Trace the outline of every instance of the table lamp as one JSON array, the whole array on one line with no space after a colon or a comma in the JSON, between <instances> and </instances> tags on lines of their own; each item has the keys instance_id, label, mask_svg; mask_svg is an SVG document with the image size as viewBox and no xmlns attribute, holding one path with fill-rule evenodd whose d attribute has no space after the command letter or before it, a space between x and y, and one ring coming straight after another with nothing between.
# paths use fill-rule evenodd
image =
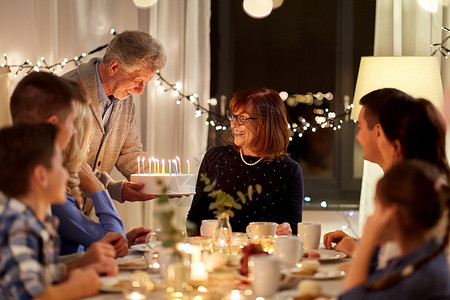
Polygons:
<instances>
[{"instance_id":1,"label":"table lamp","mask_svg":"<svg viewBox=\"0 0 450 300\"><path fill-rule=\"evenodd\" d=\"M443 90L439 66L437 57L403 56L397 57L362 57L358 74L353 102L354 107L352 111L351 118L356 119L361 108L359 101L363 96L372 91L382 88L396 88L417 98L424 98L432 102L437 108L441 110L443 106Z\"/></svg>"}]
</instances>

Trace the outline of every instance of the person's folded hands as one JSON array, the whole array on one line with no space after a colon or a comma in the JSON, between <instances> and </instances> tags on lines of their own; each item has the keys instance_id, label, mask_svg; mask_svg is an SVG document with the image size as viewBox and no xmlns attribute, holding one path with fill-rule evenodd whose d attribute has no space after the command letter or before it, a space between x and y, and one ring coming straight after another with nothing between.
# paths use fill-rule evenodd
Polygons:
<instances>
[{"instance_id":1,"label":"person's folded hands","mask_svg":"<svg viewBox=\"0 0 450 300\"><path fill-rule=\"evenodd\" d=\"M122 234L114 232L109 232L99 241L101 242L109 244L113 246L115 250L116 257L122 257L128 254L127 238L126 240L126 238L122 236Z\"/></svg>"},{"instance_id":2,"label":"person's folded hands","mask_svg":"<svg viewBox=\"0 0 450 300\"><path fill-rule=\"evenodd\" d=\"M127 233L126 232L126 236L128 241L128 246L131 246L137 244L142 244L146 242L146 238L147 234L151 232L151 230L150 228L142 227L142 226L133 229Z\"/></svg>"}]
</instances>

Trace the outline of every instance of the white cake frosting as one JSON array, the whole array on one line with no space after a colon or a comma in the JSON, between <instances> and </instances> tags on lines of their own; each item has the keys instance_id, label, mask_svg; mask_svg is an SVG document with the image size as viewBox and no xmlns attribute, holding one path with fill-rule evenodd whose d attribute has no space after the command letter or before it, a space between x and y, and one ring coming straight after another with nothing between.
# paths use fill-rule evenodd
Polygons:
<instances>
[{"instance_id":1,"label":"white cake frosting","mask_svg":"<svg viewBox=\"0 0 450 300\"><path fill-rule=\"evenodd\" d=\"M164 175L160 174L132 174L129 181L136 182L141 182L145 183L145 187L140 191L147 194L157 195L161 195L163 187L167 187L167 195L190 195L195 194L195 189L196 183L195 178L195 174L186 174L172 174L171 175L167 174ZM161 180L161 184L157 183Z\"/></svg>"}]
</instances>

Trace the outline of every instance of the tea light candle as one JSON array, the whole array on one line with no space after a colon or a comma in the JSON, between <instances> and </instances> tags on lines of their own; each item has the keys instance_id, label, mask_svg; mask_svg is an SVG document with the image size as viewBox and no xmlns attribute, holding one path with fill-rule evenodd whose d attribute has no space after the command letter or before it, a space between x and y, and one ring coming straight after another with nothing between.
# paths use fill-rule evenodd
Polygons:
<instances>
[{"instance_id":1,"label":"tea light candle","mask_svg":"<svg viewBox=\"0 0 450 300\"><path fill-rule=\"evenodd\" d=\"M179 168L179 172L182 173L181 162L179 157L177 156L176 155L177 162L178 160Z\"/></svg>"},{"instance_id":2,"label":"tea light candle","mask_svg":"<svg viewBox=\"0 0 450 300\"><path fill-rule=\"evenodd\" d=\"M162 175L165 175L165 162L163 158L162 161Z\"/></svg>"},{"instance_id":3,"label":"tea light candle","mask_svg":"<svg viewBox=\"0 0 450 300\"><path fill-rule=\"evenodd\" d=\"M140 157L138 157L137 160L137 165L138 169L137 174L141 173L140 172Z\"/></svg>"},{"instance_id":4,"label":"tea light candle","mask_svg":"<svg viewBox=\"0 0 450 300\"><path fill-rule=\"evenodd\" d=\"M125 299L130 300L141 300L146 299L146 295L139 292L133 291L129 292L131 293L127 293L123 296L125 296Z\"/></svg>"},{"instance_id":5,"label":"tea light candle","mask_svg":"<svg viewBox=\"0 0 450 300\"><path fill-rule=\"evenodd\" d=\"M191 277L190 277L192 281L203 282L207 281L208 279L208 274L206 270L205 264L202 262L198 262L191 264Z\"/></svg>"}]
</instances>

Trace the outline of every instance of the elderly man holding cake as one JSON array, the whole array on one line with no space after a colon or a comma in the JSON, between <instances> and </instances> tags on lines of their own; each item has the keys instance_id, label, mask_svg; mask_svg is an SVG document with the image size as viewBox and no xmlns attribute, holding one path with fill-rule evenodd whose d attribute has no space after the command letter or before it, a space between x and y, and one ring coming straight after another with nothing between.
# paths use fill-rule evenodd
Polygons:
<instances>
[{"instance_id":1,"label":"elderly man holding cake","mask_svg":"<svg viewBox=\"0 0 450 300\"><path fill-rule=\"evenodd\" d=\"M234 210L235 216L229 220L233 231L246 232L246 227L250 222L261 221L277 222L276 235L297 233L297 223L302 222L303 186L302 172L298 163L287 155L290 132L288 125L286 108L278 93L269 89L261 88L240 91L230 101L230 110L227 114L230 121L233 141L231 145L216 147L209 150L203 159L199 172L199 178L197 182L196 191L187 219L197 225L195 230L190 230L189 235L198 235L202 220L215 218L213 212L209 210L209 205L213 200L204 190L205 184L200 179L200 174L205 174L212 180L217 182L216 188L237 197L237 191L246 191L249 185L261 184L262 194L254 195L252 201L245 202L240 210Z\"/></svg>"},{"instance_id":2,"label":"elderly man holding cake","mask_svg":"<svg viewBox=\"0 0 450 300\"><path fill-rule=\"evenodd\" d=\"M63 77L80 82L86 90L94 120L94 132L87 161L92 170L96 170L96 175L107 188L112 198L120 202L129 201L146 201L157 196L141 193L144 183L124 181L115 181L108 175L115 166L128 180L131 174L137 173L136 158L149 155L143 151L136 120L136 107L131 95L132 93L142 94L145 86L154 76L156 72L164 67L167 59L164 48L160 41L146 33L138 31L124 31L114 37L106 49L105 55L101 58L93 58L89 62L81 64L75 69L63 75ZM85 205L85 214L93 206L88 201Z\"/></svg>"}]
</instances>

